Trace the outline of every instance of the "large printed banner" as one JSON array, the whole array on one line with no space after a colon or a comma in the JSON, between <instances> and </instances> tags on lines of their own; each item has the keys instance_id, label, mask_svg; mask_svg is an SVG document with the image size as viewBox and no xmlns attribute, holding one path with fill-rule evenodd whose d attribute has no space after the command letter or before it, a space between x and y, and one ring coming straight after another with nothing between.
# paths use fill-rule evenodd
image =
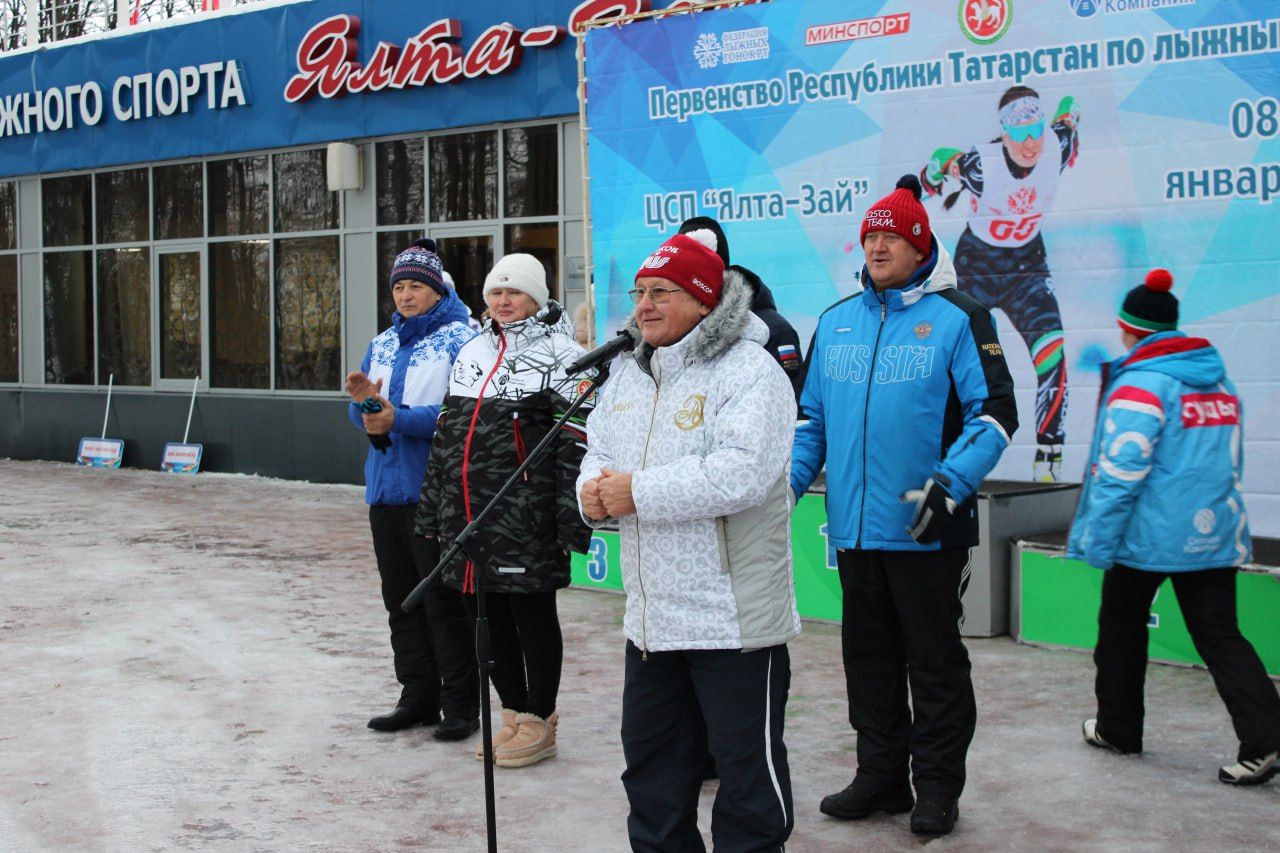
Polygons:
<instances>
[{"instance_id":1,"label":"large printed banner","mask_svg":"<svg viewBox=\"0 0 1280 853\"><path fill-rule=\"evenodd\" d=\"M1184 329L1219 346L1246 410L1246 497L1255 534L1280 535L1280 144L1280 7L1266 0L900 0L890 2L810 0L758 4L650 19L588 32L586 65L594 263L599 336L610 335L631 309L625 294L642 259L692 214L716 217L727 231L732 261L758 272L805 342L824 308L855 291L863 259L857 236L861 215L905 173L922 177L935 235L956 260L960 289L991 307L1017 386L1021 427L994 476L1030 480L1037 446L1065 448L1062 480L1080 481L1094 421L1101 365L1123 353L1115 317L1121 298L1154 266L1172 271ZM909 452L910 424L903 424L904 452Z\"/></svg>"}]
</instances>

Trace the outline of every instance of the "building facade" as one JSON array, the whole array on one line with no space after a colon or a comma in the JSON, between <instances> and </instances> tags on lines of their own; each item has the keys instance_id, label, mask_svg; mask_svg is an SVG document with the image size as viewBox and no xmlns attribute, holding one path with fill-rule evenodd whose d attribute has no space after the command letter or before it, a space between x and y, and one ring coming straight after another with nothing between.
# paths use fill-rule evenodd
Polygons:
<instances>
[{"instance_id":1,"label":"building facade","mask_svg":"<svg viewBox=\"0 0 1280 853\"><path fill-rule=\"evenodd\" d=\"M464 299L478 317L484 275L498 256L525 251L544 262L553 294L571 309L584 299L582 170L577 112L577 66L571 19L607 10L608 3L474 1L461 8L442 2L312 0L0 57L0 456L71 460L80 437L99 434L111 386L107 436L125 439L125 465L158 468L165 442L181 440L192 387L198 389L190 440L205 445L203 468L332 482L357 482L367 443L346 421L341 377L359 365L370 337L388 324L392 307L387 279L394 255L423 234L433 238Z\"/></svg>"}]
</instances>

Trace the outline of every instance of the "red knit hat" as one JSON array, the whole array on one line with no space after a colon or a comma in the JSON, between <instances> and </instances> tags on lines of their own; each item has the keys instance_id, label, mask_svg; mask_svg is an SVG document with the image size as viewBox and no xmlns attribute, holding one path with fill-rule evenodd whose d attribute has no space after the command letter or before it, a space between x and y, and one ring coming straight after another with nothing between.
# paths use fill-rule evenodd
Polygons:
<instances>
[{"instance_id":1,"label":"red knit hat","mask_svg":"<svg viewBox=\"0 0 1280 853\"><path fill-rule=\"evenodd\" d=\"M717 253L717 240L713 232L707 229L699 229L683 234L676 234L665 242L643 262L635 278L656 277L670 281L688 292L701 303L713 308L718 301L723 284L725 264Z\"/></svg>"},{"instance_id":2,"label":"red knit hat","mask_svg":"<svg viewBox=\"0 0 1280 853\"><path fill-rule=\"evenodd\" d=\"M931 234L928 213L920 201L922 189L918 179L913 175L905 175L897 183L895 190L870 206L862 222L859 239L860 244L864 243L868 233L878 231L898 234L927 258L931 253Z\"/></svg>"}]
</instances>

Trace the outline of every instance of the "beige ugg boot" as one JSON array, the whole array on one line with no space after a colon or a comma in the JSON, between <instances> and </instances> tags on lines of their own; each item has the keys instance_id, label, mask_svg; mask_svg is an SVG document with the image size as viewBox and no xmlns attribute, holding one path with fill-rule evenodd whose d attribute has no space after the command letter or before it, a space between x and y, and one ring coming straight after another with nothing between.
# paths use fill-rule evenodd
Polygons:
<instances>
[{"instance_id":1,"label":"beige ugg boot","mask_svg":"<svg viewBox=\"0 0 1280 853\"><path fill-rule=\"evenodd\" d=\"M556 755L556 733L559 715L554 712L548 720L529 713L516 714L516 721L518 728L516 735L495 751L494 765L505 767L520 767L533 764Z\"/></svg>"},{"instance_id":2,"label":"beige ugg boot","mask_svg":"<svg viewBox=\"0 0 1280 853\"><path fill-rule=\"evenodd\" d=\"M517 712L511 709L503 708L501 711L502 725L500 729L494 733L492 740L492 748L496 759L497 749L517 735ZM476 751L476 759L483 762L483 738Z\"/></svg>"}]
</instances>

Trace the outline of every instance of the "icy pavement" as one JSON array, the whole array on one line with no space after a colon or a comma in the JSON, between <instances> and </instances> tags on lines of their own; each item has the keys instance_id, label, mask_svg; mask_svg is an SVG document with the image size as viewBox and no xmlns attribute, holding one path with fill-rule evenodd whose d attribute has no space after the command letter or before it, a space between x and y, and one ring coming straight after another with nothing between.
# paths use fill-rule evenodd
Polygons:
<instances>
[{"instance_id":1,"label":"icy pavement","mask_svg":"<svg viewBox=\"0 0 1280 853\"><path fill-rule=\"evenodd\" d=\"M368 716L390 709L397 695L361 489L206 474L191 478L136 470L94 471L50 463L0 461L0 674L0 850L315 850L484 849L483 785L475 738L461 744L437 744L425 728L388 736L365 728ZM1005 638L969 641L980 710L958 830L930 846L947 850L1193 850L1280 849L1280 783L1239 791L1216 782L1216 768L1236 753L1229 721L1206 672L1153 666L1148 677L1147 755L1123 759L1087 748L1078 737L1079 722L1092 712L1092 663L1087 655L1021 647ZM619 730L622 659L621 596L570 590L559 597L566 646L558 758L532 768L497 771L499 844L504 850L626 850ZM843 824L820 815L817 801L849 782L855 741L847 723L837 628L810 624L791 647L794 675L786 729L797 814L791 850L913 849L905 815ZM702 827L708 826L713 784L703 788Z\"/></svg>"}]
</instances>

